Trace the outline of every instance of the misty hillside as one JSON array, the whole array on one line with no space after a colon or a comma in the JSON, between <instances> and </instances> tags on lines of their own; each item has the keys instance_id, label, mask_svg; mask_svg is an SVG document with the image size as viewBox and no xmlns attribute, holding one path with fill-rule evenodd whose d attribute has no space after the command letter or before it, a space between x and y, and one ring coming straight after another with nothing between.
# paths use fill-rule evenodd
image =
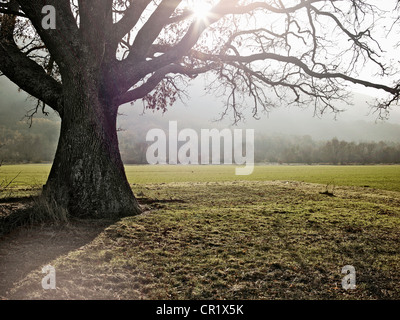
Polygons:
<instances>
[{"instance_id":1,"label":"misty hillside","mask_svg":"<svg viewBox=\"0 0 400 320\"><path fill-rule=\"evenodd\" d=\"M367 100L371 101L371 97L359 94L354 94L354 106L339 106L348 110L340 114L335 121L333 114L325 114L320 118L314 117L312 108L304 109L282 106L263 116L258 120L253 119L249 111L245 121L234 127L229 115L221 121L215 121L223 110L222 100L211 95L204 95L201 87L196 83L188 90L190 98L184 103L178 102L165 114L148 110L144 111L142 103L138 102L133 105L125 105L120 108L119 127L120 147L123 158L126 162L143 163L146 149L148 145L145 140L146 134L150 129L156 128L167 129L169 121L178 121L178 129L191 128L199 132L203 128L248 128L255 129L256 140L260 146L265 146L267 139L272 146L278 141L288 149L301 146L306 141L311 141L317 149L327 142L335 138L341 141L360 143L384 141L391 148L400 142L400 111L393 110L388 121L377 121L377 115L370 112ZM39 111L35 117L31 128L25 116L36 104L35 100L29 97L23 92L19 92L17 87L4 77L0 77L0 160L7 162L50 162L53 158L59 134L60 121L57 115L49 109L50 114L46 117ZM261 161L270 161L264 153L255 157Z\"/></svg>"}]
</instances>

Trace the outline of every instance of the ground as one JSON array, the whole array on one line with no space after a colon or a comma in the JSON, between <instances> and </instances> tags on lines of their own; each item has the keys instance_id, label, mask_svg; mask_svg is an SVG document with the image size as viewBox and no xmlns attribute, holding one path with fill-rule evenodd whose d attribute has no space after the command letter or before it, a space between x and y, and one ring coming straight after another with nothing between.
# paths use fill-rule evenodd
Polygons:
<instances>
[{"instance_id":1,"label":"ground","mask_svg":"<svg viewBox=\"0 0 400 320\"><path fill-rule=\"evenodd\" d=\"M58 257L77 249L92 241L105 228L106 221L96 222L93 221L89 222L82 221L68 226L34 226L21 228L14 231L7 235L0 238L0 299L7 299L8 291L13 288L13 284L23 279L32 271L40 269Z\"/></svg>"},{"instance_id":2,"label":"ground","mask_svg":"<svg viewBox=\"0 0 400 320\"><path fill-rule=\"evenodd\" d=\"M296 171L280 169L285 178L291 176L293 180L273 180L275 169L264 169L270 174L255 172L257 179L239 180L218 176L216 167L200 168L185 167L183 176L168 167L127 167L128 177L134 170L137 175L151 173L148 179L132 185L134 191L145 210L142 215L122 219L118 221L77 221L59 225L39 225L20 228L0 238L0 296L5 299L400 299L400 250L398 244L400 237L400 200L398 166L361 168L358 172L338 167L315 168L298 167ZM42 275L41 268L48 264L55 266L57 290L42 290L41 285ZM344 275L341 270L347 264L356 268L356 290L346 290L340 285ZM316 179L318 183L294 181L299 175ZM353 176L350 185L340 181L349 181L350 172ZM336 168L335 182L331 176Z\"/></svg>"}]
</instances>

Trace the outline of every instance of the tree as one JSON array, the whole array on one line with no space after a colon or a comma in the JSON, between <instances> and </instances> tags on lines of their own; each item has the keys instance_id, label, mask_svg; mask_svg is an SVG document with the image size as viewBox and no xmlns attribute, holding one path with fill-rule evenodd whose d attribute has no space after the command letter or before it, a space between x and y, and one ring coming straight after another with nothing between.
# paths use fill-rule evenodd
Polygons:
<instances>
[{"instance_id":1,"label":"tree","mask_svg":"<svg viewBox=\"0 0 400 320\"><path fill-rule=\"evenodd\" d=\"M388 101L377 102L377 108L387 109L399 99L399 85L373 82L357 77L357 71L370 62L384 78L391 72L379 56L383 51L373 32L378 10L366 0L337 1L317 0L203 0L0 0L1 25L0 34L0 70L5 76L39 101L33 113L48 106L57 112L62 120L60 137L53 165L43 192L48 199L69 210L72 215L84 217L97 217L131 215L140 212L140 208L127 181L119 152L116 125L119 105L142 100L147 108L164 110L183 94L187 82L206 72L210 75L210 87L226 98L226 113L232 112L237 122L243 117L243 108L252 102L252 112L255 117L274 106L284 103L300 105L314 104L316 112L337 111L335 100L347 99L346 83L354 83L388 92Z\"/></svg>"}]
</instances>

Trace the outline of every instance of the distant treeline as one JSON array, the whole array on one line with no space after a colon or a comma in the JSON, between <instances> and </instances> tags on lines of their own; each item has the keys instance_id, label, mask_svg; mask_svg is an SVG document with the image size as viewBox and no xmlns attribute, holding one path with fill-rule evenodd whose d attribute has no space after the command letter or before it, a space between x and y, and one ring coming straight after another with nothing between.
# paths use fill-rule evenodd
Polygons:
<instances>
[{"instance_id":1,"label":"distant treeline","mask_svg":"<svg viewBox=\"0 0 400 320\"><path fill-rule=\"evenodd\" d=\"M309 136L274 136L272 137L262 136L255 139L255 163L292 163L315 164L396 164L400 163L400 143L384 142L354 142L340 141L335 138L328 141L315 141ZM146 152L148 144L143 142L138 143L134 141L133 137L123 136L120 139L120 147L123 160L126 164L146 164ZM223 156L221 151L221 161L223 161Z\"/></svg>"},{"instance_id":2,"label":"distant treeline","mask_svg":"<svg viewBox=\"0 0 400 320\"><path fill-rule=\"evenodd\" d=\"M380 142L354 142L340 141L335 138L329 141L314 141L308 136L302 137L268 137L260 138L255 141L255 162L284 163L325 164L389 164L400 163L400 143Z\"/></svg>"},{"instance_id":3,"label":"distant treeline","mask_svg":"<svg viewBox=\"0 0 400 320\"><path fill-rule=\"evenodd\" d=\"M46 119L35 119L35 125L31 128L24 122L20 122L12 127L8 126L0 125L0 162L7 163L34 163L49 162L53 161L54 156L58 140L59 132L59 124Z\"/></svg>"},{"instance_id":4,"label":"distant treeline","mask_svg":"<svg viewBox=\"0 0 400 320\"><path fill-rule=\"evenodd\" d=\"M290 163L319 164L396 164L400 163L400 143L384 142L354 142L340 141L335 138L329 141L317 141L308 136L256 136L255 145L255 163ZM30 129L26 129L26 124L11 129L0 125L0 162L7 163L30 163L51 162L54 156L58 139L59 124L43 119ZM128 131L120 132L120 149L123 161L127 164L146 164L146 152L150 143L145 142L143 136L139 137Z\"/></svg>"}]
</instances>

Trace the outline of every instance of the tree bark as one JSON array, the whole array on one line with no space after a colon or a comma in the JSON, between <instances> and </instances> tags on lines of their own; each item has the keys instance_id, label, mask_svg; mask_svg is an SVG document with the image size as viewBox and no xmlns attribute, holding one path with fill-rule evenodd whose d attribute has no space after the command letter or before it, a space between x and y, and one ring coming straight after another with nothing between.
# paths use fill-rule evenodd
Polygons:
<instances>
[{"instance_id":1,"label":"tree bark","mask_svg":"<svg viewBox=\"0 0 400 320\"><path fill-rule=\"evenodd\" d=\"M110 101L102 95L97 82L89 77L86 69L79 73L71 72L68 77L63 78L64 92L64 105L59 142L51 171L43 193L47 199L68 210L71 216L77 217L104 218L112 218L139 214L141 210L128 182L120 155L116 126L117 118L117 108L113 108Z\"/></svg>"}]
</instances>

